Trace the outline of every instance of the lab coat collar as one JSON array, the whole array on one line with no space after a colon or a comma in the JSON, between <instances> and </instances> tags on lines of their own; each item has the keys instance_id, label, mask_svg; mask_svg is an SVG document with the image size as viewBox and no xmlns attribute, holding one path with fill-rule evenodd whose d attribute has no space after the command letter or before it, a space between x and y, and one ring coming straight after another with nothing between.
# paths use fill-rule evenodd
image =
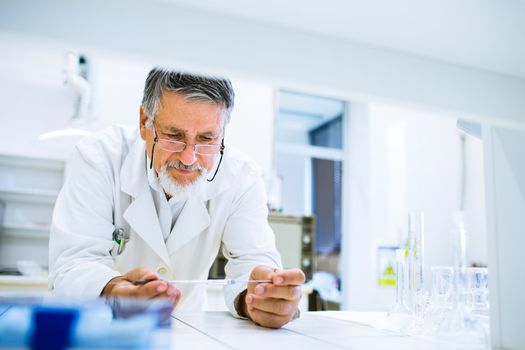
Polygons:
<instances>
[{"instance_id":1,"label":"lab coat collar","mask_svg":"<svg viewBox=\"0 0 525 350\"><path fill-rule=\"evenodd\" d=\"M163 237L149 184L147 179L146 170L145 144L142 139L137 138L130 150L121 168L120 174L121 184L121 190L132 197L131 203L124 213L123 218L128 222L130 226L151 248L169 267L170 261L167 249Z\"/></svg>"}]
</instances>

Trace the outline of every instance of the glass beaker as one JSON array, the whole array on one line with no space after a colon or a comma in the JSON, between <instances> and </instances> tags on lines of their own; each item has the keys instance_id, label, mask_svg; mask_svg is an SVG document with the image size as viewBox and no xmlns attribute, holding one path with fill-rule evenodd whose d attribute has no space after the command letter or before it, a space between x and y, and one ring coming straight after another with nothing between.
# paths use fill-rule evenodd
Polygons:
<instances>
[{"instance_id":1,"label":"glass beaker","mask_svg":"<svg viewBox=\"0 0 525 350\"><path fill-rule=\"evenodd\" d=\"M427 314L425 320L424 333L432 334L446 321L453 308L452 298L453 292L454 270L452 266L431 266L432 280L432 288L430 301Z\"/></svg>"},{"instance_id":2,"label":"glass beaker","mask_svg":"<svg viewBox=\"0 0 525 350\"><path fill-rule=\"evenodd\" d=\"M480 267L470 267L466 269L467 291L467 306L474 316L482 316L489 317L488 285L488 269Z\"/></svg>"},{"instance_id":3,"label":"glass beaker","mask_svg":"<svg viewBox=\"0 0 525 350\"><path fill-rule=\"evenodd\" d=\"M466 251L467 241L467 233L462 212L456 212L453 217L453 224L452 229L454 245L453 292L452 290L451 307L437 325L435 335L442 341L451 346L462 349L488 349L490 346L490 334L485 326L474 317L467 306L467 298L468 294L467 283Z\"/></svg>"}]
</instances>

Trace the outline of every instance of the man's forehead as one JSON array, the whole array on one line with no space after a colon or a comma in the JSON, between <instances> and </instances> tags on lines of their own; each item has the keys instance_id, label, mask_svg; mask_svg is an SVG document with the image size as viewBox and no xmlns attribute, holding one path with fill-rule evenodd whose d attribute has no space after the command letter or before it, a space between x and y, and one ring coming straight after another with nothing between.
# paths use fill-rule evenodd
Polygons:
<instances>
[{"instance_id":1,"label":"man's forehead","mask_svg":"<svg viewBox=\"0 0 525 350\"><path fill-rule=\"evenodd\" d=\"M200 134L214 134L219 132L220 130L220 125L216 126L212 126L201 128L198 130L192 130L182 127L174 125L159 125L162 129L162 131L167 132L181 134L195 133Z\"/></svg>"},{"instance_id":2,"label":"man's forehead","mask_svg":"<svg viewBox=\"0 0 525 350\"><path fill-rule=\"evenodd\" d=\"M220 133L223 129L225 125L225 117L223 114L218 118L210 118L193 120L190 116L180 118L167 114L165 115L157 115L155 122L155 124L160 131L173 133L186 134L205 134L209 133L214 134Z\"/></svg>"}]
</instances>

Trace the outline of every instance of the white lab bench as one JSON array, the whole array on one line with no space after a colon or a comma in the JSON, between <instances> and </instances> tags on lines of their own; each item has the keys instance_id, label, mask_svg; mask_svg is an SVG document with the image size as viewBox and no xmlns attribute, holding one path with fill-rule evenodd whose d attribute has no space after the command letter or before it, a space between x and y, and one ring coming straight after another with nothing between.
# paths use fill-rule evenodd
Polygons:
<instances>
[{"instance_id":1,"label":"white lab bench","mask_svg":"<svg viewBox=\"0 0 525 350\"><path fill-rule=\"evenodd\" d=\"M245 349L256 350L299 349L303 350L348 349L432 350L447 349L458 350L463 348L440 339L428 337L406 335L397 331L385 329L386 313L374 312L333 311L323 312L304 312L299 319L293 321L279 329L269 329L258 326L248 320L239 319L235 318L225 311L207 311L191 313L173 312L171 327L157 329L152 337L151 349L175 349L179 350L220 349ZM0 318L9 312L9 307L2 309L0 305Z\"/></svg>"},{"instance_id":2,"label":"white lab bench","mask_svg":"<svg viewBox=\"0 0 525 350\"><path fill-rule=\"evenodd\" d=\"M189 313L177 313L173 315L174 321L171 328L159 331L152 347L159 349L248 349L252 350L285 349L317 350L334 349L361 349L372 350L377 349L404 350L457 349L452 345L440 340L415 336L409 336L395 331L377 328L385 317L385 313L353 312L349 311L309 312L303 313L301 317L279 329L269 329L257 326L250 321L233 318L228 312L215 312Z\"/></svg>"}]
</instances>

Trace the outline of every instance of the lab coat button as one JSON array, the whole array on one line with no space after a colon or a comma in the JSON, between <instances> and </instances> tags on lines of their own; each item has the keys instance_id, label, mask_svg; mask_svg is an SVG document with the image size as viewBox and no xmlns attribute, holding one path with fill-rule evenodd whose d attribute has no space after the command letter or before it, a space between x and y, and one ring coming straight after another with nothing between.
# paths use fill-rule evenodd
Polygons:
<instances>
[{"instance_id":1,"label":"lab coat button","mask_svg":"<svg viewBox=\"0 0 525 350\"><path fill-rule=\"evenodd\" d=\"M158 274L163 275L165 275L167 273L167 269L165 267L161 267L157 269Z\"/></svg>"}]
</instances>

